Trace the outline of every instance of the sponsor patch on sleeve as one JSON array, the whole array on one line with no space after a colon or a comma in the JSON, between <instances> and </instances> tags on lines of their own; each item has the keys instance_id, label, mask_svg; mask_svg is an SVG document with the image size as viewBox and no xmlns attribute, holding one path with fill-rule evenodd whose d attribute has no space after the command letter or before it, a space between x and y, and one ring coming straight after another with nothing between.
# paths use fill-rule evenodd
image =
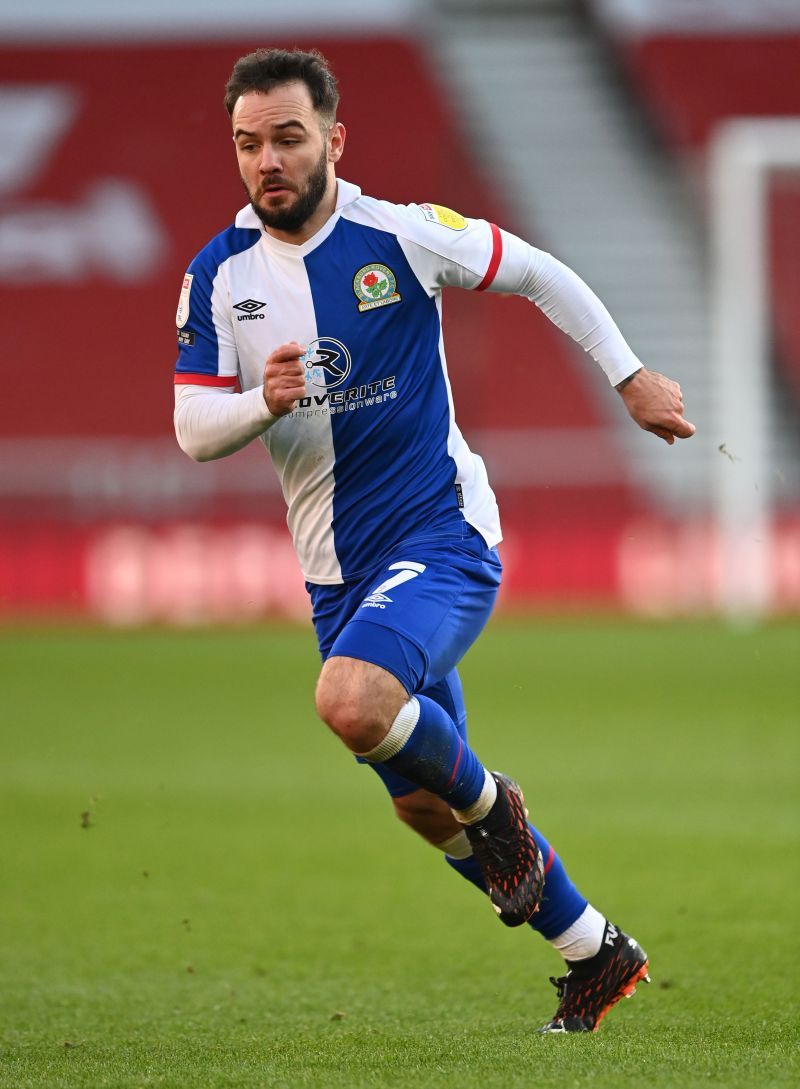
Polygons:
<instances>
[{"instance_id":1,"label":"sponsor patch on sleeve","mask_svg":"<svg viewBox=\"0 0 800 1089\"><path fill-rule=\"evenodd\" d=\"M180 294L176 315L176 325L178 329L182 329L185 325L189 318L190 310L190 295L193 278L193 274L186 273L184 277Z\"/></svg>"},{"instance_id":2,"label":"sponsor patch on sleeve","mask_svg":"<svg viewBox=\"0 0 800 1089\"><path fill-rule=\"evenodd\" d=\"M425 219L429 222L434 222L455 231L464 230L468 225L467 220L460 214L446 207L435 204L426 203L418 205Z\"/></svg>"}]
</instances>

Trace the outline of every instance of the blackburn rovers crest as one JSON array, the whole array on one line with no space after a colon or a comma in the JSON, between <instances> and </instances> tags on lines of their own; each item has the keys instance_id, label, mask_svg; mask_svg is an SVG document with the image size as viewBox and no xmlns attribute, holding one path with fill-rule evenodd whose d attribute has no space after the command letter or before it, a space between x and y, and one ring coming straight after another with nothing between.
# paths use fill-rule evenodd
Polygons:
<instances>
[{"instance_id":1,"label":"blackburn rovers crest","mask_svg":"<svg viewBox=\"0 0 800 1089\"><path fill-rule=\"evenodd\" d=\"M391 269L381 263L371 263L359 269L353 279L353 290L359 300L358 311L363 312L400 302L401 297L397 290L396 278Z\"/></svg>"}]
</instances>

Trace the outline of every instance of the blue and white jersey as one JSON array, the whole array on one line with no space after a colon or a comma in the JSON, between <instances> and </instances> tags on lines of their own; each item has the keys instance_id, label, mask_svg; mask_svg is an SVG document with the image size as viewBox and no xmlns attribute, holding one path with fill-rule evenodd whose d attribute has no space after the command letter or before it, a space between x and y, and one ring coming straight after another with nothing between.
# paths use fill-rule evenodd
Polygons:
<instances>
[{"instance_id":1,"label":"blue and white jersey","mask_svg":"<svg viewBox=\"0 0 800 1089\"><path fill-rule=\"evenodd\" d=\"M468 521L492 547L501 539L497 507L482 460L470 451L455 422L442 338L441 289L447 285L483 289L492 282L501 259L502 232L483 220L469 220L436 205L396 205L363 196L357 187L339 180L336 211L319 232L300 246L272 238L249 205L238 214L234 225L211 241L192 262L184 280L177 316L179 346L175 383L243 392L262 388L265 360L276 347L294 340L305 346L306 394L289 416L267 419L260 437L277 469L288 506L288 523L304 575L313 584L336 584L368 573L400 541L434 536Z\"/></svg>"}]
</instances>

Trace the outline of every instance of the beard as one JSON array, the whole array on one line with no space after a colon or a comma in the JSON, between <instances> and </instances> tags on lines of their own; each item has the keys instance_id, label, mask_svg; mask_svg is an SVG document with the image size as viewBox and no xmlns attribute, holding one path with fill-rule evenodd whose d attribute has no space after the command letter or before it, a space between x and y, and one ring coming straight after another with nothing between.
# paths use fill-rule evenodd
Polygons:
<instances>
[{"instance_id":1,"label":"beard","mask_svg":"<svg viewBox=\"0 0 800 1089\"><path fill-rule=\"evenodd\" d=\"M327 153L324 147L321 156L309 175L303 190L299 191L296 199L290 207L273 211L265 210L253 197L245 183L245 189L248 195L251 206L260 220L266 227L290 233L299 231L316 210L324 197L327 189L328 172ZM267 180L266 184L272 184L283 179L276 177Z\"/></svg>"}]
</instances>

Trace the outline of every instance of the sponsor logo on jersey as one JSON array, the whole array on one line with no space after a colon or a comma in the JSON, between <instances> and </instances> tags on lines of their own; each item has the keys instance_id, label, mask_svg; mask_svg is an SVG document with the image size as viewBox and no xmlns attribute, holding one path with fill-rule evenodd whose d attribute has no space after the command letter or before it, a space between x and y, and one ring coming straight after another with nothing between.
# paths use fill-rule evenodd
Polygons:
<instances>
[{"instance_id":1,"label":"sponsor logo on jersey","mask_svg":"<svg viewBox=\"0 0 800 1089\"><path fill-rule=\"evenodd\" d=\"M351 412L364 408L368 408L397 399L396 379L393 375L381 379L344 389L336 389L331 392L315 394L299 399L295 410L289 414L290 418L308 418L314 416L329 416Z\"/></svg>"},{"instance_id":2,"label":"sponsor logo on jersey","mask_svg":"<svg viewBox=\"0 0 800 1089\"><path fill-rule=\"evenodd\" d=\"M236 316L239 321L264 319L264 313L258 313L266 307L266 303L251 299L247 299L239 303L233 305L234 309L244 312Z\"/></svg>"},{"instance_id":3,"label":"sponsor logo on jersey","mask_svg":"<svg viewBox=\"0 0 800 1089\"><path fill-rule=\"evenodd\" d=\"M176 325L178 329L182 329L188 320L190 312L190 295L193 278L193 274L186 273L184 277L176 313Z\"/></svg>"},{"instance_id":4,"label":"sponsor logo on jersey","mask_svg":"<svg viewBox=\"0 0 800 1089\"><path fill-rule=\"evenodd\" d=\"M460 214L446 207L429 203L418 205L425 219L429 222L434 222L455 231L460 231L465 229L468 225L467 220Z\"/></svg>"},{"instance_id":5,"label":"sponsor logo on jersey","mask_svg":"<svg viewBox=\"0 0 800 1089\"><path fill-rule=\"evenodd\" d=\"M179 345L190 346L194 346L195 342L195 334L192 330L178 329L178 337L177 337Z\"/></svg>"},{"instance_id":6,"label":"sponsor logo on jersey","mask_svg":"<svg viewBox=\"0 0 800 1089\"><path fill-rule=\"evenodd\" d=\"M353 289L356 296L359 300L358 311L363 312L400 302L401 297L397 290L396 278L391 269L381 263L371 263L359 269L356 273L353 280Z\"/></svg>"},{"instance_id":7,"label":"sponsor logo on jersey","mask_svg":"<svg viewBox=\"0 0 800 1089\"><path fill-rule=\"evenodd\" d=\"M321 388L330 389L340 385L346 380L352 368L352 361L348 349L341 341L328 337L320 337L310 342L302 358L305 364L306 380L313 385Z\"/></svg>"}]
</instances>

